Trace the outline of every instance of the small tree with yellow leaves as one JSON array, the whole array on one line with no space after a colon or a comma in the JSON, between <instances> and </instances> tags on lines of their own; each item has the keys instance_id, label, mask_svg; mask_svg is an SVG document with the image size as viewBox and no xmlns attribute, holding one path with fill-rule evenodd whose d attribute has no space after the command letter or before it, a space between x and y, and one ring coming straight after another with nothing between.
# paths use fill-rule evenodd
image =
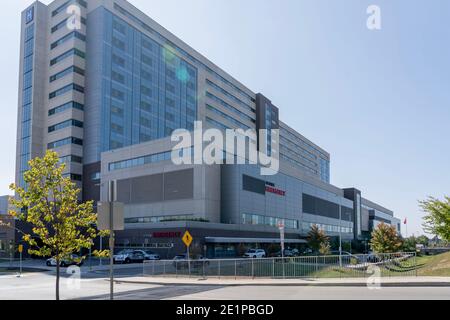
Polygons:
<instances>
[{"instance_id":1,"label":"small tree with yellow leaves","mask_svg":"<svg viewBox=\"0 0 450 320\"><path fill-rule=\"evenodd\" d=\"M93 210L93 201L82 203L77 199L80 191L70 178L64 176L65 165L60 163L58 155L55 151L48 151L43 158L35 158L29 162L30 169L24 173L25 188L11 184L10 189L16 192L16 196L10 199L13 210L9 211L11 215L32 225L32 234L23 234L23 240L30 245L29 254L44 257L53 257L56 261L56 300L60 299L60 266L63 261L70 258L72 254L79 252L83 249L90 249L93 245L93 240L99 236L107 235L107 233L97 231L96 227L97 217ZM107 251L95 251L94 255L102 256L109 255Z\"/></svg>"}]
</instances>

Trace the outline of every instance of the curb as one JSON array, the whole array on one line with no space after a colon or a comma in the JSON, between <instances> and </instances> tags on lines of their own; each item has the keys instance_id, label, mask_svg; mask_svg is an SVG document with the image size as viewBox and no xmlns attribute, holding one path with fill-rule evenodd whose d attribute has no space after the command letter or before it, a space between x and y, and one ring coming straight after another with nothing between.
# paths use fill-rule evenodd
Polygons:
<instances>
[{"instance_id":1,"label":"curb","mask_svg":"<svg viewBox=\"0 0 450 320\"><path fill-rule=\"evenodd\" d=\"M233 287L249 286L258 287L276 286L295 287L367 287L367 282L343 283L254 283L256 284L248 283L203 283L199 282L185 283L180 283L174 282L172 283L152 281L139 281L117 280L113 281L118 284L122 283L133 284L146 284L150 285L173 286L203 286L208 287L212 286ZM388 283L380 283L381 287L450 287L450 282L390 282Z\"/></svg>"}]
</instances>

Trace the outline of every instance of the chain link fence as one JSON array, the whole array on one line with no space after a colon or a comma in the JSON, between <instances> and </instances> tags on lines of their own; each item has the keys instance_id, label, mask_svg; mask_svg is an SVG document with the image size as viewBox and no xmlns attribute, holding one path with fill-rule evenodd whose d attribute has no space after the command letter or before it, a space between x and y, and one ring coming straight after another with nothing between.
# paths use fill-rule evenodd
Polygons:
<instances>
[{"instance_id":1,"label":"chain link fence","mask_svg":"<svg viewBox=\"0 0 450 320\"><path fill-rule=\"evenodd\" d=\"M165 277L229 278L233 279L244 278L292 278L366 278L375 274L380 277L409 276L407 277L417 276L417 268L416 253L394 253L392 254L359 255L290 257L286 258L240 259L212 259L190 260L173 260L145 261L143 265L143 276Z\"/></svg>"}]
</instances>

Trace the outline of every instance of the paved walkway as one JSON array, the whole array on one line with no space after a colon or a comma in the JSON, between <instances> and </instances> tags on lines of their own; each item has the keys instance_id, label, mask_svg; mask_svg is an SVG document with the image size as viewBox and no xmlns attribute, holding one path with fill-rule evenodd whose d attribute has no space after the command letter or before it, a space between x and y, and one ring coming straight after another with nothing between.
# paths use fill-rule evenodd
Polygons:
<instances>
[{"instance_id":1,"label":"paved walkway","mask_svg":"<svg viewBox=\"0 0 450 320\"><path fill-rule=\"evenodd\" d=\"M217 285L224 286L367 286L368 282L368 278L352 278L330 279L249 279L211 278L207 279L191 278L147 277L127 277L129 278L117 280L123 283L163 285L197 285L213 286ZM391 277L389 278L381 278L379 283L383 286L390 287L450 287L450 277Z\"/></svg>"}]
</instances>

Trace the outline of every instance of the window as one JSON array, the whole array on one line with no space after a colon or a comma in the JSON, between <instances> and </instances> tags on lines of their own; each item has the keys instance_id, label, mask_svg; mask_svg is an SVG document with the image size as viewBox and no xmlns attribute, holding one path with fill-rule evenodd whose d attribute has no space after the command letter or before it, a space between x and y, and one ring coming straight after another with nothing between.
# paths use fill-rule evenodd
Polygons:
<instances>
[{"instance_id":1,"label":"window","mask_svg":"<svg viewBox=\"0 0 450 320\"><path fill-rule=\"evenodd\" d=\"M83 140L78 138L73 137L69 137L64 139L49 143L48 145L48 149L52 149L60 147L71 144L82 146L83 144Z\"/></svg>"},{"instance_id":2,"label":"window","mask_svg":"<svg viewBox=\"0 0 450 320\"><path fill-rule=\"evenodd\" d=\"M48 131L49 133L66 128L72 126L76 127L83 128L83 122L76 120L72 119L48 127Z\"/></svg>"},{"instance_id":3,"label":"window","mask_svg":"<svg viewBox=\"0 0 450 320\"><path fill-rule=\"evenodd\" d=\"M51 49L54 49L60 45L73 38L75 38L84 41L86 40L86 36L76 31L74 31L64 36L58 40L51 44Z\"/></svg>"},{"instance_id":4,"label":"window","mask_svg":"<svg viewBox=\"0 0 450 320\"><path fill-rule=\"evenodd\" d=\"M147 65L152 66L153 64L153 62L151 58L143 54L142 57L142 62Z\"/></svg>"},{"instance_id":5,"label":"window","mask_svg":"<svg viewBox=\"0 0 450 320\"><path fill-rule=\"evenodd\" d=\"M114 22L113 20L113 29L124 35L126 35L126 27L119 22L115 20Z\"/></svg>"},{"instance_id":6,"label":"window","mask_svg":"<svg viewBox=\"0 0 450 320\"><path fill-rule=\"evenodd\" d=\"M56 97L64 94L73 90L82 93L84 93L84 88L76 84L70 84L49 94L49 99L52 99Z\"/></svg>"},{"instance_id":7,"label":"window","mask_svg":"<svg viewBox=\"0 0 450 320\"><path fill-rule=\"evenodd\" d=\"M125 67L125 60L122 58L116 55L113 55L112 57L113 63L122 67Z\"/></svg>"},{"instance_id":8,"label":"window","mask_svg":"<svg viewBox=\"0 0 450 320\"><path fill-rule=\"evenodd\" d=\"M219 92L220 92L226 96L230 99L234 101L239 104L247 110L254 113L257 112L253 108L236 97L227 91L211 81L207 79L206 81L207 85Z\"/></svg>"},{"instance_id":9,"label":"window","mask_svg":"<svg viewBox=\"0 0 450 320\"><path fill-rule=\"evenodd\" d=\"M112 72L112 76L111 76L113 80L119 83L124 84L125 82L125 77L121 74L117 72L113 71Z\"/></svg>"},{"instance_id":10,"label":"window","mask_svg":"<svg viewBox=\"0 0 450 320\"><path fill-rule=\"evenodd\" d=\"M251 177L247 175L243 175L243 190L252 192L264 195L266 194L266 185L265 181Z\"/></svg>"},{"instance_id":11,"label":"window","mask_svg":"<svg viewBox=\"0 0 450 320\"><path fill-rule=\"evenodd\" d=\"M52 12L52 17L53 17L66 10L66 9L73 1L74 0L70 0L66 2ZM84 0L75 0L75 2L82 6L82 7L87 8L87 2Z\"/></svg>"},{"instance_id":12,"label":"window","mask_svg":"<svg viewBox=\"0 0 450 320\"><path fill-rule=\"evenodd\" d=\"M121 91L116 89L112 89L111 95L112 97L117 99L121 101L124 101L125 99L125 94Z\"/></svg>"},{"instance_id":13,"label":"window","mask_svg":"<svg viewBox=\"0 0 450 320\"><path fill-rule=\"evenodd\" d=\"M80 68L75 66L72 66L50 77L50 82L53 82L62 78L72 73L76 73L83 76L85 75L85 71L84 70Z\"/></svg>"},{"instance_id":14,"label":"window","mask_svg":"<svg viewBox=\"0 0 450 320\"><path fill-rule=\"evenodd\" d=\"M125 50L125 43L122 41L116 38L113 38L112 41L113 46L123 51Z\"/></svg>"},{"instance_id":15,"label":"window","mask_svg":"<svg viewBox=\"0 0 450 320\"><path fill-rule=\"evenodd\" d=\"M60 163L71 163L69 162L78 163L82 163L83 161L82 157L77 156L73 155L70 155L66 156L60 157Z\"/></svg>"},{"instance_id":16,"label":"window","mask_svg":"<svg viewBox=\"0 0 450 320\"><path fill-rule=\"evenodd\" d=\"M240 111L234 107L216 96L211 93L207 91L206 94L207 97L213 101L220 104L220 105L224 107L228 110L239 116L239 117L247 120L253 123L256 123L256 121L251 117L244 113Z\"/></svg>"},{"instance_id":17,"label":"window","mask_svg":"<svg viewBox=\"0 0 450 320\"><path fill-rule=\"evenodd\" d=\"M68 19L69 18L66 18L59 23L53 27L51 29L51 33L55 33L57 31L65 27L66 27ZM86 25L86 18L82 17L81 16L80 20L82 24Z\"/></svg>"},{"instance_id":18,"label":"window","mask_svg":"<svg viewBox=\"0 0 450 320\"><path fill-rule=\"evenodd\" d=\"M79 50L74 48L75 49L71 49L66 52L55 58L50 61L50 66L52 66L58 63L71 56L75 56L74 55L82 58L85 59L85 53Z\"/></svg>"},{"instance_id":19,"label":"window","mask_svg":"<svg viewBox=\"0 0 450 320\"><path fill-rule=\"evenodd\" d=\"M56 114L61 113L65 111L73 108L76 109L83 111L84 109L84 105L81 104L73 101L70 102L57 107L53 108L48 111L48 115L51 116Z\"/></svg>"}]
</instances>

